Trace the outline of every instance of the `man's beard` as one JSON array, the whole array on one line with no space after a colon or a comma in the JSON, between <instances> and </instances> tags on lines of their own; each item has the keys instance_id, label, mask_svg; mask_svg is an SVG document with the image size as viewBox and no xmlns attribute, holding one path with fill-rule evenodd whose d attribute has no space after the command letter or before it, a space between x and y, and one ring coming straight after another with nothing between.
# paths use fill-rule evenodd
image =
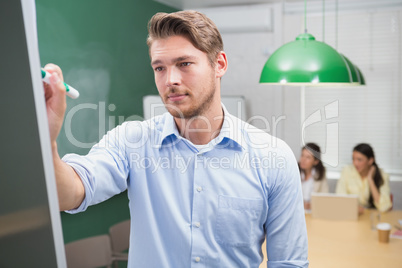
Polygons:
<instances>
[{"instance_id":1,"label":"man's beard","mask_svg":"<svg viewBox=\"0 0 402 268\"><path fill-rule=\"evenodd\" d=\"M164 99L162 99L164 103L166 108L172 116L177 118L184 119L189 119L197 117L202 115L210 108L215 96L216 89L216 85L212 82L205 88L210 90L207 95L202 95L201 100L199 101L195 100L196 102L191 105L189 109L183 110L179 109L176 105L172 104L167 104L168 100L168 95L172 93L176 93L179 91L174 87L170 88ZM194 97L188 94L189 98Z\"/></svg>"}]
</instances>

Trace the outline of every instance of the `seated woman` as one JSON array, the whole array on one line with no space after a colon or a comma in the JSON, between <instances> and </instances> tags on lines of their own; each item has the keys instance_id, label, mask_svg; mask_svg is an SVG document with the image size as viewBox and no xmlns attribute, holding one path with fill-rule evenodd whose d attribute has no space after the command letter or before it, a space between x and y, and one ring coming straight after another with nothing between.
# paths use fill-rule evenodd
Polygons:
<instances>
[{"instance_id":1,"label":"seated woman","mask_svg":"<svg viewBox=\"0 0 402 268\"><path fill-rule=\"evenodd\" d=\"M393 206L390 197L389 176L379 168L375 161L374 151L370 145L363 143L357 145L353 150L353 165L348 166L343 169L341 176L337 184L336 193L339 194L355 194L359 196L359 204L360 202L359 212L363 214L364 208L375 208L382 212L389 210Z\"/></svg>"},{"instance_id":2,"label":"seated woman","mask_svg":"<svg viewBox=\"0 0 402 268\"><path fill-rule=\"evenodd\" d=\"M302 149L301 156L299 162L299 167L301 175L302 188L304 203L304 208L307 210L311 209L310 201L311 199L311 194L321 192L327 193L329 190L329 188L325 173L325 168L320 160L321 154L319 146L313 143L307 143Z\"/></svg>"}]
</instances>

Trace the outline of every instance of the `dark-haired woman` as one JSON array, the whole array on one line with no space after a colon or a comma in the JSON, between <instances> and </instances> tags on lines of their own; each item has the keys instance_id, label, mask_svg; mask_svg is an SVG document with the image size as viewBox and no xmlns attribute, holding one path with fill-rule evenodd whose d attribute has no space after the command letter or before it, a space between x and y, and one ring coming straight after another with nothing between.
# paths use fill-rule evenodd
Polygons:
<instances>
[{"instance_id":1,"label":"dark-haired woman","mask_svg":"<svg viewBox=\"0 0 402 268\"><path fill-rule=\"evenodd\" d=\"M321 151L319 146L313 143L307 143L302 149L301 156L299 162L299 167L301 176L302 188L304 203L304 208L307 210L311 209L310 201L312 193L327 193L329 190L328 184L325 173L325 167L320 159L320 155Z\"/></svg>"},{"instance_id":2,"label":"dark-haired woman","mask_svg":"<svg viewBox=\"0 0 402 268\"><path fill-rule=\"evenodd\" d=\"M376 163L373 149L370 145L363 143L357 145L353 150L353 165L345 167L342 172L340 179L337 184L336 193L341 194L355 194L359 196L360 209L358 210L362 213L364 211L364 207L369 208L375 208L382 212L388 210L393 206L390 198L389 177L386 173L381 170Z\"/></svg>"}]
</instances>

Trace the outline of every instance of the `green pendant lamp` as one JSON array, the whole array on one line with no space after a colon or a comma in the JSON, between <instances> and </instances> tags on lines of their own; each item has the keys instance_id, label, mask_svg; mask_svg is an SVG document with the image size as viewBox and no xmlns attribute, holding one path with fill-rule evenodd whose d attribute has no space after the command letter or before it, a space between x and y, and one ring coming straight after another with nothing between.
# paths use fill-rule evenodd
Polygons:
<instances>
[{"instance_id":1,"label":"green pendant lamp","mask_svg":"<svg viewBox=\"0 0 402 268\"><path fill-rule=\"evenodd\" d=\"M343 58L348 66L348 69L349 67L351 73L352 81L350 86L354 86L361 85L360 76L360 72L358 72L356 67L347 57L340 53L341 57L343 57Z\"/></svg>"},{"instance_id":2,"label":"green pendant lamp","mask_svg":"<svg viewBox=\"0 0 402 268\"><path fill-rule=\"evenodd\" d=\"M260 83L267 83L281 85L290 85L299 86L303 85L310 86L339 86L339 84L350 84L353 80L351 70L342 56L334 49L330 46L322 42L317 41L311 34L305 33L298 36L295 41L286 44L281 47L272 54L266 63L262 71L260 79Z\"/></svg>"},{"instance_id":3,"label":"green pendant lamp","mask_svg":"<svg viewBox=\"0 0 402 268\"><path fill-rule=\"evenodd\" d=\"M342 54L340 54L344 59L346 62L348 66L351 71L352 81L351 86L356 86L365 85L365 81L363 76L359 68L350 61L347 57Z\"/></svg>"},{"instance_id":4,"label":"green pendant lamp","mask_svg":"<svg viewBox=\"0 0 402 268\"><path fill-rule=\"evenodd\" d=\"M365 79L362 72L361 72L359 68L355 65L355 66L360 77L360 85L366 85Z\"/></svg>"},{"instance_id":5,"label":"green pendant lamp","mask_svg":"<svg viewBox=\"0 0 402 268\"><path fill-rule=\"evenodd\" d=\"M297 36L295 41L285 44L274 52L267 61L262 71L260 78L260 83L267 83L277 85L304 86L349 86L353 79L351 70L343 56L338 53L334 48L322 42L315 40L314 36L306 32ZM305 2L305 25L306 23L306 0Z\"/></svg>"}]
</instances>

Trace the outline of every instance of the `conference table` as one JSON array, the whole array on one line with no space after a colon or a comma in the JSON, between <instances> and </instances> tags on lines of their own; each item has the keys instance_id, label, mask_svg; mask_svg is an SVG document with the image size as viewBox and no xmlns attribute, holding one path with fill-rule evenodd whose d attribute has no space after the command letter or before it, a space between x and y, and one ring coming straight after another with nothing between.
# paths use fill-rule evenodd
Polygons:
<instances>
[{"instance_id":1,"label":"conference table","mask_svg":"<svg viewBox=\"0 0 402 268\"><path fill-rule=\"evenodd\" d=\"M390 238L389 243L379 243L377 230L372 230L370 218L375 218L370 215L377 212L370 210L366 210L357 221L335 221L312 218L311 214L305 214L308 237L308 258L310 262L310 268L333 268L352 268L360 267L369 268L373 267L402 268L402 239L394 238ZM397 230L395 226L400 226L397 220L402 220L402 211L393 211L381 213L381 222L389 222L392 226L391 234ZM264 242L263 247L264 259L259 268L265 268L267 259Z\"/></svg>"}]
</instances>

